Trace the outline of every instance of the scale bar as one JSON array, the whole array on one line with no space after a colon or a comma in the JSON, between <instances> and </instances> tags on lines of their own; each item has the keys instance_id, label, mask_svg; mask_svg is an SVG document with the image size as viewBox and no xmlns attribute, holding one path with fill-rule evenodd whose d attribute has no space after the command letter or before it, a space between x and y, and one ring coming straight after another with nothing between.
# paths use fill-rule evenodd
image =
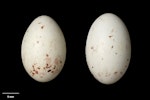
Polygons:
<instances>
[{"instance_id":1,"label":"scale bar","mask_svg":"<svg viewBox=\"0 0 150 100\"><path fill-rule=\"evenodd\" d=\"M21 94L18 92L2 92L2 94Z\"/></svg>"}]
</instances>

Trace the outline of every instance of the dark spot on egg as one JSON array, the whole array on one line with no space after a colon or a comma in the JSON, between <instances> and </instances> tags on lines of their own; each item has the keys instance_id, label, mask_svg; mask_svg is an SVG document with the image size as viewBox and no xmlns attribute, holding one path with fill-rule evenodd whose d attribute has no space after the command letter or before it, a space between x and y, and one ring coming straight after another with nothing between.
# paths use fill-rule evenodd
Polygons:
<instances>
[{"instance_id":1,"label":"dark spot on egg","mask_svg":"<svg viewBox=\"0 0 150 100\"><path fill-rule=\"evenodd\" d=\"M38 71L36 69L35 73L38 74Z\"/></svg>"},{"instance_id":2,"label":"dark spot on egg","mask_svg":"<svg viewBox=\"0 0 150 100\"><path fill-rule=\"evenodd\" d=\"M46 68L47 67L43 67L44 71Z\"/></svg>"},{"instance_id":3,"label":"dark spot on egg","mask_svg":"<svg viewBox=\"0 0 150 100\"><path fill-rule=\"evenodd\" d=\"M117 53L116 51L115 55L119 54Z\"/></svg>"},{"instance_id":4,"label":"dark spot on egg","mask_svg":"<svg viewBox=\"0 0 150 100\"><path fill-rule=\"evenodd\" d=\"M115 76L118 72L114 72Z\"/></svg>"},{"instance_id":5,"label":"dark spot on egg","mask_svg":"<svg viewBox=\"0 0 150 100\"><path fill-rule=\"evenodd\" d=\"M35 73L32 72L32 76L34 76Z\"/></svg>"},{"instance_id":6,"label":"dark spot on egg","mask_svg":"<svg viewBox=\"0 0 150 100\"><path fill-rule=\"evenodd\" d=\"M51 67L51 65L46 64L46 67L44 68L48 68L47 69Z\"/></svg>"},{"instance_id":7,"label":"dark spot on egg","mask_svg":"<svg viewBox=\"0 0 150 100\"><path fill-rule=\"evenodd\" d=\"M50 55L46 54L46 58L47 57Z\"/></svg>"},{"instance_id":8,"label":"dark spot on egg","mask_svg":"<svg viewBox=\"0 0 150 100\"><path fill-rule=\"evenodd\" d=\"M45 28L44 27L44 26L45 25L41 26L41 29Z\"/></svg>"},{"instance_id":9,"label":"dark spot on egg","mask_svg":"<svg viewBox=\"0 0 150 100\"><path fill-rule=\"evenodd\" d=\"M94 68L93 65L92 68Z\"/></svg>"},{"instance_id":10,"label":"dark spot on egg","mask_svg":"<svg viewBox=\"0 0 150 100\"><path fill-rule=\"evenodd\" d=\"M113 48L113 45L110 47Z\"/></svg>"},{"instance_id":11,"label":"dark spot on egg","mask_svg":"<svg viewBox=\"0 0 150 100\"><path fill-rule=\"evenodd\" d=\"M43 76L40 76L40 78L43 78Z\"/></svg>"},{"instance_id":12,"label":"dark spot on egg","mask_svg":"<svg viewBox=\"0 0 150 100\"><path fill-rule=\"evenodd\" d=\"M110 39L112 36L109 36Z\"/></svg>"},{"instance_id":13,"label":"dark spot on egg","mask_svg":"<svg viewBox=\"0 0 150 100\"><path fill-rule=\"evenodd\" d=\"M31 66L34 68L34 65Z\"/></svg>"},{"instance_id":14,"label":"dark spot on egg","mask_svg":"<svg viewBox=\"0 0 150 100\"><path fill-rule=\"evenodd\" d=\"M60 62L61 63L62 63L61 59Z\"/></svg>"},{"instance_id":15,"label":"dark spot on egg","mask_svg":"<svg viewBox=\"0 0 150 100\"><path fill-rule=\"evenodd\" d=\"M108 73L107 73L106 72L105 77L108 77L112 74Z\"/></svg>"},{"instance_id":16,"label":"dark spot on egg","mask_svg":"<svg viewBox=\"0 0 150 100\"><path fill-rule=\"evenodd\" d=\"M127 51L129 48L127 44L126 47Z\"/></svg>"},{"instance_id":17,"label":"dark spot on egg","mask_svg":"<svg viewBox=\"0 0 150 100\"><path fill-rule=\"evenodd\" d=\"M56 65L54 65L53 69L57 68L56 67Z\"/></svg>"},{"instance_id":18,"label":"dark spot on egg","mask_svg":"<svg viewBox=\"0 0 150 100\"><path fill-rule=\"evenodd\" d=\"M39 42L40 41L37 41L37 45Z\"/></svg>"},{"instance_id":19,"label":"dark spot on egg","mask_svg":"<svg viewBox=\"0 0 150 100\"><path fill-rule=\"evenodd\" d=\"M31 70L30 72L33 77L35 73Z\"/></svg>"},{"instance_id":20,"label":"dark spot on egg","mask_svg":"<svg viewBox=\"0 0 150 100\"><path fill-rule=\"evenodd\" d=\"M93 45L91 48L92 49L94 49Z\"/></svg>"},{"instance_id":21,"label":"dark spot on egg","mask_svg":"<svg viewBox=\"0 0 150 100\"><path fill-rule=\"evenodd\" d=\"M51 73L54 73L54 71L51 71Z\"/></svg>"},{"instance_id":22,"label":"dark spot on egg","mask_svg":"<svg viewBox=\"0 0 150 100\"><path fill-rule=\"evenodd\" d=\"M54 63L55 65L59 65L61 63L59 62L63 62L59 59L61 58L55 58Z\"/></svg>"},{"instance_id":23,"label":"dark spot on egg","mask_svg":"<svg viewBox=\"0 0 150 100\"><path fill-rule=\"evenodd\" d=\"M48 72L52 71L50 70L46 71Z\"/></svg>"},{"instance_id":24,"label":"dark spot on egg","mask_svg":"<svg viewBox=\"0 0 150 100\"><path fill-rule=\"evenodd\" d=\"M40 70L40 67L36 68Z\"/></svg>"},{"instance_id":25,"label":"dark spot on egg","mask_svg":"<svg viewBox=\"0 0 150 100\"><path fill-rule=\"evenodd\" d=\"M120 72L120 74L123 74L123 72Z\"/></svg>"},{"instance_id":26,"label":"dark spot on egg","mask_svg":"<svg viewBox=\"0 0 150 100\"><path fill-rule=\"evenodd\" d=\"M48 67L48 63L46 63L46 69Z\"/></svg>"},{"instance_id":27,"label":"dark spot on egg","mask_svg":"<svg viewBox=\"0 0 150 100\"><path fill-rule=\"evenodd\" d=\"M46 58L44 59L46 62L46 68L50 67L51 63L51 59L48 54L46 54Z\"/></svg>"},{"instance_id":28,"label":"dark spot on egg","mask_svg":"<svg viewBox=\"0 0 150 100\"><path fill-rule=\"evenodd\" d=\"M129 59L126 60L129 61Z\"/></svg>"}]
</instances>

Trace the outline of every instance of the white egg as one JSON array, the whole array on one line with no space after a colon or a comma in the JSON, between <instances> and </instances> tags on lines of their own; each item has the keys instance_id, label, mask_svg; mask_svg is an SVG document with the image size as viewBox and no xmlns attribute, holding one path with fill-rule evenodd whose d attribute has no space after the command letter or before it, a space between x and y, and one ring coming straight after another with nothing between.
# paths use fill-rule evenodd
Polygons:
<instances>
[{"instance_id":1,"label":"white egg","mask_svg":"<svg viewBox=\"0 0 150 100\"><path fill-rule=\"evenodd\" d=\"M33 21L29 26L24 35L21 47L21 55L23 64L26 71L33 79L39 82L46 82L50 81L56 77L61 71L64 65L66 57L66 44L65 39L61 30L57 23L50 17L45 15L42 15L33 20Z\"/></svg>"},{"instance_id":2,"label":"white egg","mask_svg":"<svg viewBox=\"0 0 150 100\"><path fill-rule=\"evenodd\" d=\"M129 65L131 54L131 46L129 34L127 29L125 25L121 19L117 16L111 13L105 13L97 18L93 23L89 31L87 38L85 50L86 54L86 60L90 71L95 78L96 79L100 82L104 84L112 84L118 81L125 73Z\"/></svg>"}]
</instances>

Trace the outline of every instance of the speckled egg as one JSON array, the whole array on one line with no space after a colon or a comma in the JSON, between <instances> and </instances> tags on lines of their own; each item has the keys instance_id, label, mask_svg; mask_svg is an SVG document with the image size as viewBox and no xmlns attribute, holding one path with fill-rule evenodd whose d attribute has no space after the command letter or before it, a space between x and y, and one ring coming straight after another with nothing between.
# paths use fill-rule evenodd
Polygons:
<instances>
[{"instance_id":1,"label":"speckled egg","mask_svg":"<svg viewBox=\"0 0 150 100\"><path fill-rule=\"evenodd\" d=\"M117 16L115 14L109 13L105 13L97 18L93 23L89 31L87 38L85 50L86 54L86 59L88 67L90 71L95 78L95 79L104 84L112 84L116 82L121 79L127 70L127 69L129 65L131 54L131 48L130 37L127 29L125 25L121 19Z\"/></svg>"},{"instance_id":2,"label":"speckled egg","mask_svg":"<svg viewBox=\"0 0 150 100\"><path fill-rule=\"evenodd\" d=\"M47 82L53 80L61 71L64 65L66 57L66 44L65 39L61 30L57 23L50 17L46 15L42 15L33 20L33 21L29 26L24 35L21 47L21 56L23 64L24 67L27 73L35 80L39 82Z\"/></svg>"}]
</instances>

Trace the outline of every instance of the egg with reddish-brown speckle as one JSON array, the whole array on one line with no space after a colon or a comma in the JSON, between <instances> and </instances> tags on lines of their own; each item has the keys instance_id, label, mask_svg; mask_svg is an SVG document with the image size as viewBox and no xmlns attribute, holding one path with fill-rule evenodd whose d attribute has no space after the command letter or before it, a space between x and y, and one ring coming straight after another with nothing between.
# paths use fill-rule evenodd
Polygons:
<instances>
[{"instance_id":1,"label":"egg with reddish-brown speckle","mask_svg":"<svg viewBox=\"0 0 150 100\"><path fill-rule=\"evenodd\" d=\"M122 78L125 73L126 72L129 65L131 54L131 46L129 33L125 25L121 19L117 16L114 14L110 13L106 13L100 16L95 20L90 28L87 38L86 43L85 51L87 64L90 71L94 77L95 79L104 84L111 84L115 83Z\"/></svg>"},{"instance_id":2,"label":"egg with reddish-brown speckle","mask_svg":"<svg viewBox=\"0 0 150 100\"><path fill-rule=\"evenodd\" d=\"M47 82L52 80L57 77L63 68L65 62L66 56L66 44L64 36L60 28L56 22L50 17L46 15L41 15L33 20L26 31L22 41L21 50L21 56L23 64L24 67L27 73L35 80L39 82Z\"/></svg>"}]
</instances>

